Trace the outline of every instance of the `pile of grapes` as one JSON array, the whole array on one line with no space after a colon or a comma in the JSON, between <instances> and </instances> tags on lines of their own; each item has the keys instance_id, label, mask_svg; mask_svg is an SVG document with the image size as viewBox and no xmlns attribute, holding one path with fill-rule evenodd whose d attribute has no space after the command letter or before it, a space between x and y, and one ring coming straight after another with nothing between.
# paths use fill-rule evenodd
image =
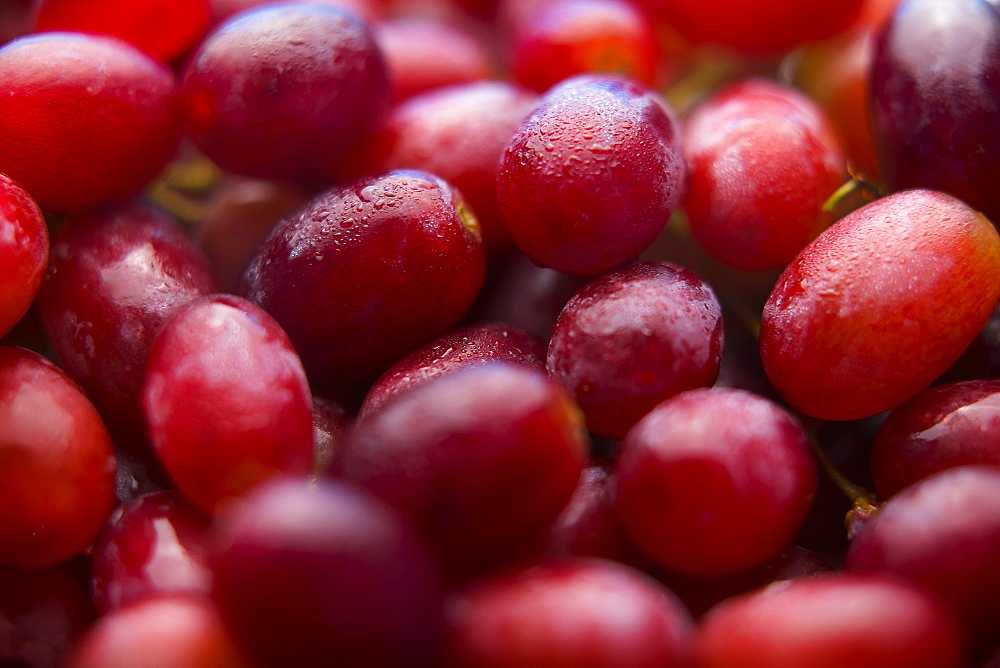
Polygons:
<instances>
[{"instance_id":1,"label":"pile of grapes","mask_svg":"<svg viewBox=\"0 0 1000 668\"><path fill-rule=\"evenodd\" d=\"M1000 5L993 0L442 0L0 0L0 665L21 668L271 666L973 668L1000 668L1000 239L992 221L1000 221Z\"/></svg>"}]
</instances>

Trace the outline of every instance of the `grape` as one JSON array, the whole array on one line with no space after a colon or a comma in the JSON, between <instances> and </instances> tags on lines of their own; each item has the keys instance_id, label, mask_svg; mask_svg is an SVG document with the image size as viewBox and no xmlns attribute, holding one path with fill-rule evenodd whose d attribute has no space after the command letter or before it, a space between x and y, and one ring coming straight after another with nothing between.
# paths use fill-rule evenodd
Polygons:
<instances>
[{"instance_id":1,"label":"grape","mask_svg":"<svg viewBox=\"0 0 1000 668\"><path fill-rule=\"evenodd\" d=\"M688 194L684 204L693 235L710 255L724 264L746 271L762 271L783 268L831 220L822 211L824 204L845 180L844 159L839 140L818 105L794 89L756 78L737 83L722 90L696 109L685 124L684 145L689 177Z\"/></svg>"},{"instance_id":2,"label":"grape","mask_svg":"<svg viewBox=\"0 0 1000 668\"><path fill-rule=\"evenodd\" d=\"M708 612L699 629L695 643L697 666L707 668L766 666L770 668L868 666L884 668L957 668L962 665L964 648L954 623L940 601L916 586L892 578L835 573L779 583L723 602Z\"/></svg>"},{"instance_id":3,"label":"grape","mask_svg":"<svg viewBox=\"0 0 1000 668\"><path fill-rule=\"evenodd\" d=\"M888 572L914 581L928 588L946 602L960 621L973 648L1000 640L1000 627L995 623L1000 616L1000 576L995 565L1000 561L1000 469L983 466L962 466L941 471L915 483L896 494L862 525L848 550L845 565L849 571L860 573Z\"/></svg>"},{"instance_id":4,"label":"grape","mask_svg":"<svg viewBox=\"0 0 1000 668\"><path fill-rule=\"evenodd\" d=\"M758 0L754 3L740 0L675 0L658 7L666 24L693 42L719 44L746 52L767 54L787 50L805 42L833 36L849 27L857 19L864 0L843 0L821 4L802 2L798 0Z\"/></svg>"},{"instance_id":5,"label":"grape","mask_svg":"<svg viewBox=\"0 0 1000 668\"><path fill-rule=\"evenodd\" d=\"M380 128L364 146L360 161L369 163L369 172L378 173L395 169L418 169L430 172L446 180L460 190L478 219L487 249L494 252L508 249L512 244L497 201L497 170L503 150L520 124L537 104L537 95L512 84L499 81L481 81L444 87L416 95L394 107Z\"/></svg>"},{"instance_id":6,"label":"grape","mask_svg":"<svg viewBox=\"0 0 1000 668\"><path fill-rule=\"evenodd\" d=\"M205 154L227 170L240 174L275 179L319 179L335 167L336 159L373 128L387 104L389 87L384 61L367 26L353 14L333 7L307 3L289 3L265 6L234 17L211 33L189 60L182 82L183 113L188 134Z\"/></svg>"},{"instance_id":7,"label":"grape","mask_svg":"<svg viewBox=\"0 0 1000 668\"><path fill-rule=\"evenodd\" d=\"M893 194L854 211L817 238L784 270L765 305L760 329L760 354L770 381L786 401L804 413L821 419L846 420L871 416L892 408L928 385L961 355L1000 301L1000 238L986 219L955 198L931 191L916 190Z\"/></svg>"},{"instance_id":8,"label":"grape","mask_svg":"<svg viewBox=\"0 0 1000 668\"><path fill-rule=\"evenodd\" d=\"M337 478L360 485L410 516L454 579L472 576L512 558L516 551L540 534L570 499L585 463L586 440L577 410L567 395L541 371L497 361L458 370L422 383L358 421L342 443L329 473Z\"/></svg>"},{"instance_id":9,"label":"grape","mask_svg":"<svg viewBox=\"0 0 1000 668\"><path fill-rule=\"evenodd\" d=\"M484 579L452 595L448 602L448 637L445 666L547 666L571 668L610 666L667 667L688 665L694 626L680 602L668 591L641 572L613 562L580 558L546 561L520 571Z\"/></svg>"},{"instance_id":10,"label":"grape","mask_svg":"<svg viewBox=\"0 0 1000 668\"><path fill-rule=\"evenodd\" d=\"M571 76L588 73L605 73L624 77L650 87L656 86L659 79L660 50L652 23L634 4L621 0L555 0L544 3L517 24L507 47L514 78L527 87L542 92Z\"/></svg>"},{"instance_id":11,"label":"grape","mask_svg":"<svg viewBox=\"0 0 1000 668\"><path fill-rule=\"evenodd\" d=\"M907 0L900 4L879 35L872 67L870 111L881 171L892 189L919 188L937 189L954 195L996 222L1000 217L1000 202L992 175L1000 168L1000 136L995 131L1000 115L1000 13L985 0Z\"/></svg>"},{"instance_id":12,"label":"grape","mask_svg":"<svg viewBox=\"0 0 1000 668\"><path fill-rule=\"evenodd\" d=\"M617 460L617 516L635 544L660 565L685 573L700 575L726 574L757 566L786 547L806 516L816 487L816 471L801 426L778 405L745 391L723 388L684 391L658 405L629 431Z\"/></svg>"},{"instance_id":13,"label":"grape","mask_svg":"<svg viewBox=\"0 0 1000 668\"><path fill-rule=\"evenodd\" d=\"M82 638L66 665L69 668L124 668L141 665L151 668L183 668L187 666L211 666L219 668L245 668L249 664L241 648L237 646L214 605L202 597L176 595L148 600L112 612L99 619Z\"/></svg>"},{"instance_id":14,"label":"grape","mask_svg":"<svg viewBox=\"0 0 1000 668\"><path fill-rule=\"evenodd\" d=\"M920 393L895 409L881 426L872 445L871 456L872 473L878 492L887 499L905 487L940 470L971 464L989 464L1000 468L1000 381L974 380L930 388Z\"/></svg>"},{"instance_id":15,"label":"grape","mask_svg":"<svg viewBox=\"0 0 1000 668\"><path fill-rule=\"evenodd\" d=\"M115 460L109 435L95 408L69 378L53 364L35 352L0 345L0 462L4 483L0 488L0 564L20 566L38 566L54 564L86 549L103 525L114 505Z\"/></svg>"},{"instance_id":16,"label":"grape","mask_svg":"<svg viewBox=\"0 0 1000 668\"><path fill-rule=\"evenodd\" d=\"M41 568L28 568L0 567L0 644L0 664L14 668L25 666L33 668L55 668L63 665L75 642L93 621L94 611L86 592L67 566L60 565Z\"/></svg>"},{"instance_id":17,"label":"grape","mask_svg":"<svg viewBox=\"0 0 1000 668\"><path fill-rule=\"evenodd\" d=\"M168 68L118 38L70 33L43 33L19 38L0 49L0 170L24 188L44 210L77 211L132 196L156 176L176 151L181 131L177 82Z\"/></svg>"},{"instance_id":18,"label":"grape","mask_svg":"<svg viewBox=\"0 0 1000 668\"><path fill-rule=\"evenodd\" d=\"M38 298L45 324L62 367L84 388L115 431L144 435L145 423L140 403L140 392L148 354L157 333L175 309L193 299L216 290L216 280L205 260L178 224L162 214L139 205L75 216L53 239L48 271Z\"/></svg>"},{"instance_id":19,"label":"grape","mask_svg":"<svg viewBox=\"0 0 1000 668\"><path fill-rule=\"evenodd\" d=\"M443 599L437 567L409 524L381 503L351 486L322 479L309 486L304 479L275 479L253 489L219 517L213 531L214 598L228 627L261 666L326 666L332 661L348 666L430 666L438 652L443 621Z\"/></svg>"},{"instance_id":20,"label":"grape","mask_svg":"<svg viewBox=\"0 0 1000 668\"><path fill-rule=\"evenodd\" d=\"M375 38L384 54L391 82L391 98L397 102L419 93L446 86L480 81L492 78L497 68L491 51L483 35L467 28L462 24L428 16L403 16L385 21L375 26Z\"/></svg>"},{"instance_id":21,"label":"grape","mask_svg":"<svg viewBox=\"0 0 1000 668\"><path fill-rule=\"evenodd\" d=\"M562 271L583 275L599 274L640 255L663 229L680 200L686 171L679 147L675 122L659 96L637 84L607 76L586 75L566 80L548 92L537 109L522 124L505 149L498 173L498 198L512 238L536 263Z\"/></svg>"},{"instance_id":22,"label":"grape","mask_svg":"<svg viewBox=\"0 0 1000 668\"><path fill-rule=\"evenodd\" d=\"M149 427L150 440L172 479L187 497L208 511L277 473L306 473L313 465L312 399L302 364L286 334L268 314L247 300L232 295L202 296L177 310L158 334L149 355L141 399Z\"/></svg>"},{"instance_id":23,"label":"grape","mask_svg":"<svg viewBox=\"0 0 1000 668\"><path fill-rule=\"evenodd\" d=\"M485 261L478 225L459 194L440 178L420 171L396 171L360 180L324 193L293 216L278 224L260 246L244 275L242 292L274 316L291 338L313 382L319 389L328 389L338 396L355 396L403 355L455 325L471 304L482 284Z\"/></svg>"},{"instance_id":24,"label":"grape","mask_svg":"<svg viewBox=\"0 0 1000 668\"><path fill-rule=\"evenodd\" d=\"M498 323L487 323L458 329L442 335L399 361L376 381L367 394L359 412L360 418L377 410L392 398L431 379L468 367L497 360L540 370L544 369L544 345L535 337L517 328Z\"/></svg>"},{"instance_id":25,"label":"grape","mask_svg":"<svg viewBox=\"0 0 1000 668\"><path fill-rule=\"evenodd\" d=\"M634 424L663 400L685 390L713 385L718 375L722 344L721 309L711 288L689 270L667 263L635 263L607 273L587 284L568 301L555 324L546 357L549 373L573 395L585 413L589 431L607 438L622 439Z\"/></svg>"},{"instance_id":26,"label":"grape","mask_svg":"<svg viewBox=\"0 0 1000 668\"><path fill-rule=\"evenodd\" d=\"M94 603L101 614L164 594L208 594L211 590L211 572L208 565L208 552L206 544L207 517L175 491L163 491L143 495L118 507L90 551L92 564L90 582Z\"/></svg>"},{"instance_id":27,"label":"grape","mask_svg":"<svg viewBox=\"0 0 1000 668\"><path fill-rule=\"evenodd\" d=\"M27 193L9 178L0 173L0 338L8 333L26 313L37 293L43 278L48 259L49 245L48 231L41 213L34 201Z\"/></svg>"},{"instance_id":28,"label":"grape","mask_svg":"<svg viewBox=\"0 0 1000 668\"><path fill-rule=\"evenodd\" d=\"M313 432L314 444L313 471L317 474L322 474L328 470L338 448L352 422L352 417L344 406L332 399L313 394Z\"/></svg>"},{"instance_id":29,"label":"grape","mask_svg":"<svg viewBox=\"0 0 1000 668\"><path fill-rule=\"evenodd\" d=\"M209 20L208 0L144 0L140 2L116 0L44 0L39 6L36 31L70 31L117 36L156 58L167 61L180 57L193 47L207 29Z\"/></svg>"}]
</instances>

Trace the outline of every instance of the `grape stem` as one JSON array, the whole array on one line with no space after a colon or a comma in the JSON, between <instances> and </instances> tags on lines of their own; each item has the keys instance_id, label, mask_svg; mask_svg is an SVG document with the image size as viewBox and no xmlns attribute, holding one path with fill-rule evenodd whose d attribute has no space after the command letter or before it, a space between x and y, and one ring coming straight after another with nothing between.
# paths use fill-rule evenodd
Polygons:
<instances>
[{"instance_id":1,"label":"grape stem","mask_svg":"<svg viewBox=\"0 0 1000 668\"><path fill-rule=\"evenodd\" d=\"M878 510L881 504L875 493L849 479L833 462L817 438L818 424L809 421L806 431L810 446L820 467L831 482L851 500L852 508L846 513L845 524L849 541L853 538L867 519Z\"/></svg>"}]
</instances>

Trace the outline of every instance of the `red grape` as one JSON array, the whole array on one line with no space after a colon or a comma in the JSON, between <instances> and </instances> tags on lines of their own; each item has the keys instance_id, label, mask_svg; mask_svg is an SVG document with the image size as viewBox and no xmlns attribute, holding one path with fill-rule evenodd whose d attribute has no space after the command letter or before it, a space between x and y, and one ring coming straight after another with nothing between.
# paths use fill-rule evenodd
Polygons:
<instances>
[{"instance_id":1,"label":"red grape","mask_svg":"<svg viewBox=\"0 0 1000 668\"><path fill-rule=\"evenodd\" d=\"M440 178L420 171L397 171L361 180L329 191L275 227L256 252L244 277L244 294L270 312L290 336L315 386L338 394L354 396L400 358L429 339L451 328L470 306L482 283L486 263L478 226L458 192Z\"/></svg>"},{"instance_id":2,"label":"red grape","mask_svg":"<svg viewBox=\"0 0 1000 668\"><path fill-rule=\"evenodd\" d=\"M830 221L821 208L846 178L841 145L820 108L806 96L789 87L756 78L729 86L698 107L685 124L684 151L688 165L689 187L684 206L695 238L712 257L727 265L749 272L783 268Z\"/></svg>"},{"instance_id":3,"label":"red grape","mask_svg":"<svg viewBox=\"0 0 1000 668\"><path fill-rule=\"evenodd\" d=\"M984 466L964 466L941 471L915 483L896 494L865 522L851 544L844 564L849 571L861 573L888 572L910 579L928 588L946 602L960 620L973 647L997 641L1000 637L1000 573L996 566L1000 561L1000 469Z\"/></svg>"},{"instance_id":4,"label":"red grape","mask_svg":"<svg viewBox=\"0 0 1000 668\"><path fill-rule=\"evenodd\" d=\"M684 573L708 575L735 572L761 564L787 546L807 515L816 487L816 471L802 427L776 403L742 390L717 388L686 391L665 401L644 417L627 435L617 461L618 476L616 513L629 535L641 549L661 565Z\"/></svg>"},{"instance_id":5,"label":"red grape","mask_svg":"<svg viewBox=\"0 0 1000 668\"><path fill-rule=\"evenodd\" d=\"M20 38L0 48L0 150L0 170L18 182L44 209L80 210L134 195L160 172L177 148L181 128L176 79L165 66L118 38L71 33L43 33Z\"/></svg>"},{"instance_id":6,"label":"red grape","mask_svg":"<svg viewBox=\"0 0 1000 668\"><path fill-rule=\"evenodd\" d=\"M994 132L1000 118L1000 12L986 0L908 0L901 2L878 36L872 68L870 107L872 128L878 149L880 170L892 189L927 188L948 192L980 211L995 222L1000 221L1000 197L993 176L1000 168L1000 134Z\"/></svg>"},{"instance_id":7,"label":"red grape","mask_svg":"<svg viewBox=\"0 0 1000 668\"><path fill-rule=\"evenodd\" d=\"M821 419L846 420L871 416L895 406L931 383L957 359L987 320L1000 299L1000 238L987 220L961 202L945 194L919 190L896 193L860 208L828 229L812 243L783 271L764 308L760 336L761 356L770 381L787 402L804 413Z\"/></svg>"},{"instance_id":8,"label":"red grape","mask_svg":"<svg viewBox=\"0 0 1000 668\"><path fill-rule=\"evenodd\" d=\"M566 80L548 92L537 109L522 124L504 151L498 174L498 197L509 231L516 244L537 263L565 272L586 275L601 273L640 255L663 229L681 199L685 173L675 123L664 102L655 93L635 83L607 76L584 75Z\"/></svg>"},{"instance_id":9,"label":"red grape","mask_svg":"<svg viewBox=\"0 0 1000 668\"><path fill-rule=\"evenodd\" d=\"M149 356L142 394L143 407L148 421L150 439L164 466L181 491L199 506L209 511L277 472L307 473L313 465L312 400L304 369L287 336L273 318L253 303L235 296L221 295L201 297L177 310L157 336Z\"/></svg>"},{"instance_id":10,"label":"red grape","mask_svg":"<svg viewBox=\"0 0 1000 668\"><path fill-rule=\"evenodd\" d=\"M35 352L0 345L0 467L4 482L0 487L0 564L36 566L56 563L86 549L103 526L114 505L115 460L109 435L95 408L74 383L56 366Z\"/></svg>"},{"instance_id":11,"label":"red grape","mask_svg":"<svg viewBox=\"0 0 1000 668\"><path fill-rule=\"evenodd\" d=\"M773 668L842 668L846 666L869 666L883 668L959 668L962 664L964 648L953 621L941 603L923 590L905 582L885 577L849 575L838 573L783 582L725 601L708 612L701 625L695 643L698 668L762 667Z\"/></svg>"},{"instance_id":12,"label":"red grape","mask_svg":"<svg viewBox=\"0 0 1000 668\"><path fill-rule=\"evenodd\" d=\"M410 515L441 560L454 576L463 577L502 563L546 528L570 499L584 465L586 444L578 413L568 396L542 372L497 361L455 371L413 388L357 422L342 443L331 469L331 475L360 485Z\"/></svg>"},{"instance_id":13,"label":"red grape","mask_svg":"<svg viewBox=\"0 0 1000 668\"><path fill-rule=\"evenodd\" d=\"M443 619L443 599L437 567L409 524L381 503L350 486L322 479L310 486L303 479L281 479L268 482L250 491L217 519L214 559L215 586L213 595L229 628L262 666L326 666L333 662L347 666L430 666L438 653Z\"/></svg>"},{"instance_id":14,"label":"red grape","mask_svg":"<svg viewBox=\"0 0 1000 668\"><path fill-rule=\"evenodd\" d=\"M112 612L99 619L82 638L66 664L66 668L132 668L140 665L146 668L188 668L194 666L210 666L214 668L251 668L251 664L228 630L214 605L202 597L177 595L147 600Z\"/></svg>"},{"instance_id":15,"label":"red grape","mask_svg":"<svg viewBox=\"0 0 1000 668\"><path fill-rule=\"evenodd\" d=\"M1000 381L974 380L929 388L894 409L879 429L871 449L872 474L878 493L887 498L909 485L940 470L971 464L989 464L1000 468Z\"/></svg>"},{"instance_id":16,"label":"red grape","mask_svg":"<svg viewBox=\"0 0 1000 668\"><path fill-rule=\"evenodd\" d=\"M119 506L90 551L91 564L91 588L95 605L101 614L159 595L180 593L205 594L211 592L211 579L206 542L207 517L189 503L175 490L146 494Z\"/></svg>"},{"instance_id":17,"label":"red grape","mask_svg":"<svg viewBox=\"0 0 1000 668\"><path fill-rule=\"evenodd\" d=\"M63 368L77 382L81 384L115 431L145 434L145 425L139 397L148 354L157 333L176 308L199 296L216 290L216 280L205 260L175 221L150 209L137 205L76 216L53 238L48 272L38 297L47 330Z\"/></svg>"},{"instance_id":18,"label":"red grape","mask_svg":"<svg viewBox=\"0 0 1000 668\"><path fill-rule=\"evenodd\" d=\"M689 665L693 628L689 614L670 592L641 572L614 562L595 559L550 560L521 571L485 579L455 593L448 602L448 640L445 665L454 667L487 666L492 668L534 666L577 668L616 666L669 668Z\"/></svg>"},{"instance_id":19,"label":"red grape","mask_svg":"<svg viewBox=\"0 0 1000 668\"><path fill-rule=\"evenodd\" d=\"M305 3L270 4L234 17L211 33L189 60L182 83L183 109L188 134L205 154L227 170L246 175L276 179L323 178L341 155L375 126L387 102L389 87L384 61L367 26L352 13L325 5Z\"/></svg>"},{"instance_id":20,"label":"red grape","mask_svg":"<svg viewBox=\"0 0 1000 668\"><path fill-rule=\"evenodd\" d=\"M8 333L26 313L40 287L48 260L49 242L47 227L40 211L34 201L26 192L7 176L0 174L0 338Z\"/></svg>"},{"instance_id":21,"label":"red grape","mask_svg":"<svg viewBox=\"0 0 1000 668\"><path fill-rule=\"evenodd\" d=\"M37 31L70 31L117 36L156 58L163 60L171 60L183 55L200 39L209 25L209 8L207 0L44 0L40 4L36 27Z\"/></svg>"}]
</instances>

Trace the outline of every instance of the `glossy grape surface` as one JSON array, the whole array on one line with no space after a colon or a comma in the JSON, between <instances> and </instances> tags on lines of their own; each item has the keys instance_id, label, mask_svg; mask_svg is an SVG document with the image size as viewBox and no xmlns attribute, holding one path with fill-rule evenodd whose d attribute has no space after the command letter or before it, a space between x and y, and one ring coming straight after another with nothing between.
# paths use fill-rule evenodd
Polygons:
<instances>
[{"instance_id":1,"label":"glossy grape surface","mask_svg":"<svg viewBox=\"0 0 1000 668\"><path fill-rule=\"evenodd\" d=\"M633 263L591 281L568 301L553 329L547 356L548 372L574 396L586 415L588 430L603 437L620 440L637 421L663 400L682 391L713 385L718 375L723 339L721 308L711 288L692 272L671 263Z\"/></svg>"},{"instance_id":2,"label":"glossy grape surface","mask_svg":"<svg viewBox=\"0 0 1000 668\"><path fill-rule=\"evenodd\" d=\"M119 506L114 512L89 553L92 562L90 584L95 605L101 614L161 595L182 593L207 594L211 591L211 572L209 568L206 540L208 517L188 502L175 490L146 494Z\"/></svg>"},{"instance_id":3,"label":"glossy grape surface","mask_svg":"<svg viewBox=\"0 0 1000 668\"><path fill-rule=\"evenodd\" d=\"M1000 238L986 219L952 196L918 189L887 196L853 212L818 237L782 272L763 310L760 337L761 357L769 379L779 393L796 409L820 419L846 420L871 416L894 407L928 385L956 360L986 322L1000 298Z\"/></svg>"},{"instance_id":4,"label":"glossy grape surface","mask_svg":"<svg viewBox=\"0 0 1000 668\"><path fill-rule=\"evenodd\" d=\"M199 47L189 61L182 82L183 109L187 132L202 151L224 168L235 173L274 179L323 178L342 154L376 125L388 100L388 81L384 61L367 26L352 13L321 4L288 3L262 7L234 17L215 30Z\"/></svg>"},{"instance_id":5,"label":"glossy grape surface","mask_svg":"<svg viewBox=\"0 0 1000 668\"><path fill-rule=\"evenodd\" d=\"M537 263L568 273L591 275L604 272L638 256L656 238L681 200L685 171L675 123L664 102L654 92L629 81L606 76L586 75L566 80L548 92L540 104L515 133L503 154L498 174L498 197L509 231L516 244Z\"/></svg>"},{"instance_id":6,"label":"glossy grape surface","mask_svg":"<svg viewBox=\"0 0 1000 668\"><path fill-rule=\"evenodd\" d=\"M905 487L940 470L964 465L985 464L1000 468L1000 381L973 380L929 388L893 410L880 428L872 445L872 474L877 490L884 498L888 498Z\"/></svg>"},{"instance_id":7,"label":"glossy grape surface","mask_svg":"<svg viewBox=\"0 0 1000 668\"><path fill-rule=\"evenodd\" d=\"M544 369L544 344L536 337L518 328L499 323L488 323L464 327L442 335L398 362L378 379L370 389L359 412L360 417L377 410L394 397L434 378L471 366L497 360L539 370Z\"/></svg>"},{"instance_id":8,"label":"glossy grape surface","mask_svg":"<svg viewBox=\"0 0 1000 668\"><path fill-rule=\"evenodd\" d=\"M48 271L38 299L47 329L63 369L84 388L115 430L143 434L145 429L139 397L149 351L157 333L176 308L197 297L216 290L216 280L206 261L177 223L164 215L138 205L76 216L53 239Z\"/></svg>"},{"instance_id":9,"label":"glossy grape surface","mask_svg":"<svg viewBox=\"0 0 1000 668\"><path fill-rule=\"evenodd\" d=\"M0 345L0 467L4 481L0 488L0 564L31 566L54 564L86 549L104 524L114 505L115 460L109 435L95 408L74 383L56 366L35 352Z\"/></svg>"},{"instance_id":10,"label":"glossy grape surface","mask_svg":"<svg viewBox=\"0 0 1000 668\"><path fill-rule=\"evenodd\" d=\"M893 189L928 188L949 192L996 222L1000 219L1000 195L993 176L1000 170L1000 134L995 130L1000 120L1000 12L986 0L908 0L901 3L883 29L876 44L871 77L871 123L879 154L880 171Z\"/></svg>"},{"instance_id":11,"label":"glossy grape surface","mask_svg":"<svg viewBox=\"0 0 1000 668\"><path fill-rule=\"evenodd\" d=\"M64 211L79 210L133 196L162 169L175 152L181 132L176 78L165 66L118 38L70 33L43 33L20 38L0 49L0 145L0 170L18 182L43 208Z\"/></svg>"},{"instance_id":12,"label":"glossy grape surface","mask_svg":"<svg viewBox=\"0 0 1000 668\"><path fill-rule=\"evenodd\" d=\"M43 279L48 260L49 244L48 230L37 204L23 189L7 176L0 174L0 338L9 332L25 314L34 299Z\"/></svg>"},{"instance_id":13,"label":"glossy grape surface","mask_svg":"<svg viewBox=\"0 0 1000 668\"><path fill-rule=\"evenodd\" d=\"M410 516L451 573L460 577L500 564L545 529L571 497L585 462L586 439L577 410L564 392L541 371L495 362L455 371L422 384L360 420L343 441L329 473L336 477L362 486Z\"/></svg>"},{"instance_id":14,"label":"glossy grape surface","mask_svg":"<svg viewBox=\"0 0 1000 668\"><path fill-rule=\"evenodd\" d=\"M816 489L816 470L801 426L777 404L746 391L723 388L684 391L658 405L628 433L617 459L617 493L616 512L631 539L659 565L684 573L709 575L735 572L757 566L783 549L804 521Z\"/></svg>"},{"instance_id":15,"label":"glossy grape surface","mask_svg":"<svg viewBox=\"0 0 1000 668\"><path fill-rule=\"evenodd\" d=\"M243 293L274 316L290 336L314 385L342 393L364 388L405 354L454 325L470 306L481 285L486 265L478 225L456 190L436 176L417 171L395 171L330 190L275 227L251 261L243 280Z\"/></svg>"},{"instance_id":16,"label":"glossy grape surface","mask_svg":"<svg viewBox=\"0 0 1000 668\"><path fill-rule=\"evenodd\" d=\"M271 316L250 301L231 295L204 296L182 307L165 323L150 352L142 392L142 405L148 422L150 441L177 487L200 507L212 512L222 502L243 492L267 478L280 472L306 474L313 465L312 398L303 366L286 334Z\"/></svg>"},{"instance_id":17,"label":"glossy grape surface","mask_svg":"<svg viewBox=\"0 0 1000 668\"><path fill-rule=\"evenodd\" d=\"M684 205L693 235L711 256L725 264L748 272L783 268L831 219L821 208L846 178L841 144L820 108L806 96L789 87L759 79L736 83L722 90L696 109L685 125L684 150L688 164L689 188Z\"/></svg>"}]
</instances>

